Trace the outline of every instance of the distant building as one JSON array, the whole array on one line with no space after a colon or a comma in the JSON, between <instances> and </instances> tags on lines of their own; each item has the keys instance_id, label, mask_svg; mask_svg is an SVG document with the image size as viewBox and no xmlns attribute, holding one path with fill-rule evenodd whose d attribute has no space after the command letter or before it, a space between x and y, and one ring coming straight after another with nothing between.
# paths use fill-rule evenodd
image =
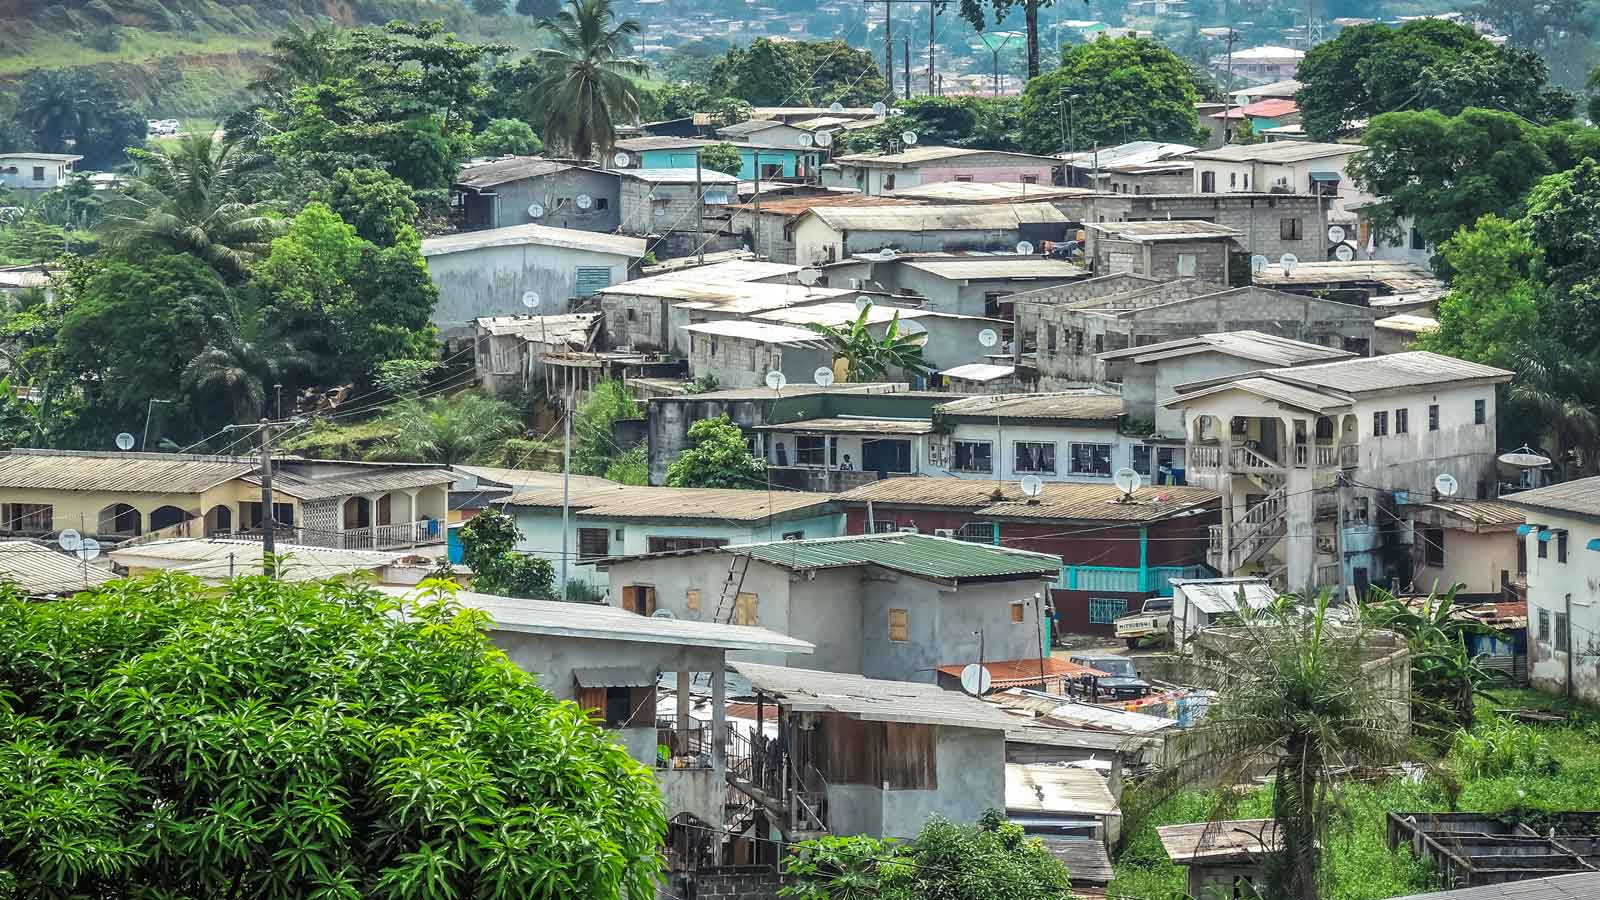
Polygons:
<instances>
[{"instance_id":1,"label":"distant building","mask_svg":"<svg viewBox=\"0 0 1600 900\"><path fill-rule=\"evenodd\" d=\"M820 151L795 147L767 146L761 144L694 138L657 137L644 137L619 140L614 149L631 156L627 163L618 167L623 172L656 169L685 169L691 172L695 169L698 152L709 146L721 143L732 143L740 153L742 167L736 176L741 180L752 180L758 176L757 161L760 165L759 176L764 179L784 179L803 178L815 175ZM711 171L702 166L702 172Z\"/></svg>"},{"instance_id":2,"label":"distant building","mask_svg":"<svg viewBox=\"0 0 1600 900\"><path fill-rule=\"evenodd\" d=\"M736 201L738 179L734 176L708 169L695 170L691 164L688 168L652 168L619 170L620 179L621 230L626 234L646 238L650 251L661 258L730 249L732 242L719 236L720 229L704 220L708 208Z\"/></svg>"},{"instance_id":3,"label":"distant building","mask_svg":"<svg viewBox=\"0 0 1600 900\"><path fill-rule=\"evenodd\" d=\"M794 224L801 215L814 207L871 206L914 206L918 201L888 197L873 197L855 193L833 192L790 197L784 196L767 199L765 187L760 202L742 201L737 197L729 199L727 230L766 259L780 263L796 263Z\"/></svg>"},{"instance_id":4,"label":"distant building","mask_svg":"<svg viewBox=\"0 0 1600 900\"><path fill-rule=\"evenodd\" d=\"M846 327L866 316L866 329L877 339L884 339L892 322L900 335L923 334L922 358L925 365L935 370L983 360L997 348L984 347L982 336L985 331L992 332L997 340L1010 323L999 319L949 313L918 306L901 307L893 304L909 301L885 297L861 311L853 302L842 300L793 306L753 315L753 319L761 322L783 324L804 328L819 325ZM900 372L896 370L890 373L894 380L906 380L918 387L927 379L926 373ZM814 370L803 372L808 381Z\"/></svg>"},{"instance_id":5,"label":"distant building","mask_svg":"<svg viewBox=\"0 0 1600 900\"><path fill-rule=\"evenodd\" d=\"M1280 46L1265 45L1256 47L1234 50L1230 53L1215 52L1211 58L1213 67L1242 79L1263 83L1278 82L1294 78L1301 62L1305 57L1305 51Z\"/></svg>"},{"instance_id":6,"label":"distant building","mask_svg":"<svg viewBox=\"0 0 1600 900\"><path fill-rule=\"evenodd\" d=\"M490 394L512 394L523 391L544 380L543 360L551 354L583 351L597 348L601 344L603 320L599 313L573 313L542 316L511 316L485 317L474 320L474 366L481 387Z\"/></svg>"},{"instance_id":7,"label":"distant building","mask_svg":"<svg viewBox=\"0 0 1600 900\"><path fill-rule=\"evenodd\" d=\"M1501 500L1523 510L1527 522L1516 529L1527 565L1528 635L1531 682L1538 688L1589 703L1600 701L1600 669L1596 662L1600 640L1600 530L1600 477L1591 477L1502 496Z\"/></svg>"},{"instance_id":8,"label":"distant building","mask_svg":"<svg viewBox=\"0 0 1600 900\"><path fill-rule=\"evenodd\" d=\"M1204 221L1158 221L1093 223L1086 227L1087 237L1085 252L1096 272L1104 274L1131 273L1165 280L1177 278L1196 278L1215 284L1230 284L1231 257L1238 247L1239 232L1231 228Z\"/></svg>"},{"instance_id":9,"label":"distant building","mask_svg":"<svg viewBox=\"0 0 1600 900\"><path fill-rule=\"evenodd\" d=\"M1278 191L1288 193L1309 193L1326 198L1330 206L1330 219L1354 225L1353 204L1372 199L1357 187L1347 171L1349 158L1366 150L1361 145L1302 141L1286 141L1246 145L1229 145L1190 154L1188 158L1195 163L1194 192L1213 193Z\"/></svg>"},{"instance_id":10,"label":"distant building","mask_svg":"<svg viewBox=\"0 0 1600 900\"><path fill-rule=\"evenodd\" d=\"M796 261L803 265L819 265L844 260L856 255L888 251L916 253L942 251L1014 251L1019 243L1025 240L1040 248L1045 241L1062 241L1068 233L1069 219L1051 204L1042 202L1010 205L978 205L890 207L814 207L797 217L793 227Z\"/></svg>"},{"instance_id":11,"label":"distant building","mask_svg":"<svg viewBox=\"0 0 1600 900\"><path fill-rule=\"evenodd\" d=\"M1249 255L1264 255L1275 264L1284 253L1292 253L1305 262L1314 262L1330 257L1333 247L1328 238L1329 201L1316 195L1260 192L1194 193L1186 183L1181 191L1164 194L1097 194L1054 202L1071 219L1085 223L1141 222L1179 220L1202 221L1237 231L1238 250Z\"/></svg>"},{"instance_id":12,"label":"distant building","mask_svg":"<svg viewBox=\"0 0 1600 900\"><path fill-rule=\"evenodd\" d=\"M1054 158L1014 152L933 146L913 146L896 153L860 153L835 156L830 164L821 167L823 186L855 189L869 195L891 194L899 189L944 182L1017 182L1047 186L1052 185L1054 168L1060 164Z\"/></svg>"},{"instance_id":13,"label":"distant building","mask_svg":"<svg viewBox=\"0 0 1600 900\"><path fill-rule=\"evenodd\" d=\"M1196 150L1194 146L1180 143L1140 140L1118 145L1060 154L1065 170L1065 180L1067 185L1100 189L1102 185L1096 182L1096 175L1112 167L1151 165L1177 159Z\"/></svg>"},{"instance_id":14,"label":"distant building","mask_svg":"<svg viewBox=\"0 0 1600 900\"><path fill-rule=\"evenodd\" d=\"M536 157L517 157L462 167L451 190L466 229L502 228L524 224L607 233L615 232L620 224L620 192L618 174L582 165Z\"/></svg>"},{"instance_id":15,"label":"distant building","mask_svg":"<svg viewBox=\"0 0 1600 900\"><path fill-rule=\"evenodd\" d=\"M1301 117L1299 108L1293 99L1268 98L1229 108L1221 112L1213 114L1213 118L1222 119L1230 136L1248 122L1254 134L1261 135L1270 129L1299 123Z\"/></svg>"},{"instance_id":16,"label":"distant building","mask_svg":"<svg viewBox=\"0 0 1600 900\"><path fill-rule=\"evenodd\" d=\"M64 185L72 174L74 164L83 159L82 155L21 152L0 153L0 187L27 192L52 190Z\"/></svg>"}]
</instances>

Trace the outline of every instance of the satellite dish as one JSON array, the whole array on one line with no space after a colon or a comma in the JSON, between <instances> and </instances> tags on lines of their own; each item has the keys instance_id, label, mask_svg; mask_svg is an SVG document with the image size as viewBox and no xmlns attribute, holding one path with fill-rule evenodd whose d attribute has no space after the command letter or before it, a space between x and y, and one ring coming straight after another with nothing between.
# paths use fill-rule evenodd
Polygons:
<instances>
[{"instance_id":1,"label":"satellite dish","mask_svg":"<svg viewBox=\"0 0 1600 900\"><path fill-rule=\"evenodd\" d=\"M83 538L74 552L79 559L86 562L94 559L100 555L101 545L97 540L90 538Z\"/></svg>"},{"instance_id":2,"label":"satellite dish","mask_svg":"<svg viewBox=\"0 0 1600 900\"><path fill-rule=\"evenodd\" d=\"M882 118L886 115L887 107L885 103L880 101L873 104L872 109L873 114L875 117Z\"/></svg>"},{"instance_id":3,"label":"satellite dish","mask_svg":"<svg viewBox=\"0 0 1600 900\"><path fill-rule=\"evenodd\" d=\"M854 303L856 310L860 312L873 305L872 299L864 295L857 297Z\"/></svg>"},{"instance_id":4,"label":"satellite dish","mask_svg":"<svg viewBox=\"0 0 1600 900\"><path fill-rule=\"evenodd\" d=\"M1343 226L1335 224L1329 226L1327 233L1328 239L1331 243L1337 244L1343 242L1346 236L1346 232Z\"/></svg>"},{"instance_id":5,"label":"satellite dish","mask_svg":"<svg viewBox=\"0 0 1600 900\"><path fill-rule=\"evenodd\" d=\"M814 144L815 140L812 134L803 132L797 138L799 145L804 148L809 148Z\"/></svg>"},{"instance_id":6,"label":"satellite dish","mask_svg":"<svg viewBox=\"0 0 1600 900\"><path fill-rule=\"evenodd\" d=\"M545 209L543 205L539 203L530 203L526 209L527 214L530 218L537 219L542 218L545 214Z\"/></svg>"},{"instance_id":7,"label":"satellite dish","mask_svg":"<svg viewBox=\"0 0 1600 900\"><path fill-rule=\"evenodd\" d=\"M777 391L781 390L786 386L787 382L786 376L780 371L773 370L768 372L765 378L766 385L771 389Z\"/></svg>"},{"instance_id":8,"label":"satellite dish","mask_svg":"<svg viewBox=\"0 0 1600 900\"><path fill-rule=\"evenodd\" d=\"M1134 492L1138 490L1142 483L1142 479L1138 472L1131 468L1124 467L1117 470L1114 476L1114 484L1121 490L1125 497L1131 497Z\"/></svg>"},{"instance_id":9,"label":"satellite dish","mask_svg":"<svg viewBox=\"0 0 1600 900\"><path fill-rule=\"evenodd\" d=\"M1042 493L1043 483L1041 479L1036 475L1026 475L1020 481L1019 485L1023 494L1028 497L1037 497Z\"/></svg>"},{"instance_id":10,"label":"satellite dish","mask_svg":"<svg viewBox=\"0 0 1600 900\"><path fill-rule=\"evenodd\" d=\"M830 147L833 141L832 132L824 131L819 131L814 136L815 144L820 147L825 148Z\"/></svg>"},{"instance_id":11,"label":"satellite dish","mask_svg":"<svg viewBox=\"0 0 1600 900\"><path fill-rule=\"evenodd\" d=\"M820 279L821 275L820 271L814 268L802 268L796 274L796 279L802 284L808 286L814 286Z\"/></svg>"},{"instance_id":12,"label":"satellite dish","mask_svg":"<svg viewBox=\"0 0 1600 900\"><path fill-rule=\"evenodd\" d=\"M896 251L892 248L884 247L876 255L877 259L881 261L890 261L895 259L897 255Z\"/></svg>"},{"instance_id":13,"label":"satellite dish","mask_svg":"<svg viewBox=\"0 0 1600 900\"><path fill-rule=\"evenodd\" d=\"M581 210L589 210L593 204L593 199L590 195L583 193L576 196L575 201L577 208Z\"/></svg>"},{"instance_id":14,"label":"satellite dish","mask_svg":"<svg viewBox=\"0 0 1600 900\"><path fill-rule=\"evenodd\" d=\"M614 164L619 167L625 167L629 165L631 160L629 154L620 150L614 155L613 160Z\"/></svg>"},{"instance_id":15,"label":"satellite dish","mask_svg":"<svg viewBox=\"0 0 1600 900\"><path fill-rule=\"evenodd\" d=\"M979 332L978 339L981 346L988 348L992 348L998 344L999 336L995 330L986 328Z\"/></svg>"},{"instance_id":16,"label":"satellite dish","mask_svg":"<svg viewBox=\"0 0 1600 900\"><path fill-rule=\"evenodd\" d=\"M835 376L833 370L825 366L816 368L814 375L814 380L817 385L825 387L832 385L835 381Z\"/></svg>"},{"instance_id":17,"label":"satellite dish","mask_svg":"<svg viewBox=\"0 0 1600 900\"><path fill-rule=\"evenodd\" d=\"M1269 258L1261 254L1256 254L1251 257L1251 268L1252 274L1258 275L1264 273L1270 264Z\"/></svg>"},{"instance_id":18,"label":"satellite dish","mask_svg":"<svg viewBox=\"0 0 1600 900\"><path fill-rule=\"evenodd\" d=\"M81 533L75 529L68 528L63 530L59 533L57 542L59 547L63 550L69 552L75 552L79 547L83 540Z\"/></svg>"},{"instance_id":19,"label":"satellite dish","mask_svg":"<svg viewBox=\"0 0 1600 900\"><path fill-rule=\"evenodd\" d=\"M1455 477L1447 473L1441 473L1434 479L1434 490L1442 497L1452 497L1459 491L1459 483Z\"/></svg>"},{"instance_id":20,"label":"satellite dish","mask_svg":"<svg viewBox=\"0 0 1600 900\"><path fill-rule=\"evenodd\" d=\"M1355 257L1355 251L1349 244L1341 243L1336 246L1334 253L1336 260L1343 262L1351 262Z\"/></svg>"},{"instance_id":21,"label":"satellite dish","mask_svg":"<svg viewBox=\"0 0 1600 900\"><path fill-rule=\"evenodd\" d=\"M838 113L844 110L842 103L835 101L829 105L829 112Z\"/></svg>"},{"instance_id":22,"label":"satellite dish","mask_svg":"<svg viewBox=\"0 0 1600 900\"><path fill-rule=\"evenodd\" d=\"M963 668L960 678L961 687L967 694L975 696L983 696L992 686L992 673L985 667L974 663L968 665Z\"/></svg>"},{"instance_id":23,"label":"satellite dish","mask_svg":"<svg viewBox=\"0 0 1600 900\"><path fill-rule=\"evenodd\" d=\"M671 609L659 608L651 614L651 618L674 620L678 617Z\"/></svg>"},{"instance_id":24,"label":"satellite dish","mask_svg":"<svg viewBox=\"0 0 1600 900\"><path fill-rule=\"evenodd\" d=\"M1526 444L1516 450L1497 456L1499 462L1522 468L1540 468L1551 464L1551 458L1538 453Z\"/></svg>"},{"instance_id":25,"label":"satellite dish","mask_svg":"<svg viewBox=\"0 0 1600 900\"><path fill-rule=\"evenodd\" d=\"M914 131L908 130L901 133L900 138L902 143L909 146L917 144L918 136Z\"/></svg>"},{"instance_id":26,"label":"satellite dish","mask_svg":"<svg viewBox=\"0 0 1600 900\"><path fill-rule=\"evenodd\" d=\"M115 444L119 450L127 451L132 449L135 443L135 438L131 433L123 432L115 436Z\"/></svg>"},{"instance_id":27,"label":"satellite dish","mask_svg":"<svg viewBox=\"0 0 1600 900\"><path fill-rule=\"evenodd\" d=\"M1016 253L1020 255L1032 255L1035 249L1033 243L1026 241L1021 241L1016 246Z\"/></svg>"},{"instance_id":28,"label":"satellite dish","mask_svg":"<svg viewBox=\"0 0 1600 900\"><path fill-rule=\"evenodd\" d=\"M541 299L539 293L531 290L523 293L521 297L521 302L523 306L530 309L534 309L538 307Z\"/></svg>"},{"instance_id":29,"label":"satellite dish","mask_svg":"<svg viewBox=\"0 0 1600 900\"><path fill-rule=\"evenodd\" d=\"M1297 255L1290 253L1285 253L1280 258L1280 263L1284 277L1292 274L1299 261Z\"/></svg>"}]
</instances>

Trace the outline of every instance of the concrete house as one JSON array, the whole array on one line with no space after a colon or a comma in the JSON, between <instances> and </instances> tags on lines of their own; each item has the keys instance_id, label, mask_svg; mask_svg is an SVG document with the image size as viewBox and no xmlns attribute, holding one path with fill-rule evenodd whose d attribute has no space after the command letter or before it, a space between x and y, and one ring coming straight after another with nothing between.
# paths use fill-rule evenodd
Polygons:
<instances>
[{"instance_id":1,"label":"concrete house","mask_svg":"<svg viewBox=\"0 0 1600 900\"><path fill-rule=\"evenodd\" d=\"M1187 182L1179 190L1166 194L1125 194L1114 196L1099 194L1055 203L1062 211L1084 223L1168 220L1204 221L1238 231L1237 250L1253 255L1266 255L1274 264L1286 253L1292 253L1302 260L1302 265L1328 258L1332 245L1327 239L1329 204L1326 198L1310 194L1250 193L1224 193L1196 194Z\"/></svg>"},{"instance_id":2,"label":"concrete house","mask_svg":"<svg viewBox=\"0 0 1600 900\"><path fill-rule=\"evenodd\" d=\"M1295 77L1300 63L1306 55L1304 51L1283 46L1264 45L1236 50L1228 54L1215 54L1212 58L1212 66L1243 81L1263 83L1281 82Z\"/></svg>"},{"instance_id":3,"label":"concrete house","mask_svg":"<svg viewBox=\"0 0 1600 900\"><path fill-rule=\"evenodd\" d=\"M691 164L688 168L619 169L620 186L621 230L626 234L647 238L651 250L659 257L691 255L695 253L728 249L729 241L718 238L717 229L704 222L707 208L736 201L738 178L708 169L696 171Z\"/></svg>"},{"instance_id":4,"label":"concrete house","mask_svg":"<svg viewBox=\"0 0 1600 900\"><path fill-rule=\"evenodd\" d=\"M732 389L757 387L765 384L768 372L781 372L789 381L802 382L813 379L819 367L833 371L834 351L822 336L807 328L770 322L729 318L683 326L687 333L689 374L693 379L712 378L718 386Z\"/></svg>"},{"instance_id":5,"label":"concrete house","mask_svg":"<svg viewBox=\"0 0 1600 900\"><path fill-rule=\"evenodd\" d=\"M1385 309L1384 316L1405 312L1431 314L1438 297L1445 292L1445 284L1427 269L1402 262L1375 260L1353 260L1349 262L1329 260L1301 262L1285 273L1279 265L1271 265L1264 271L1252 274L1254 283L1286 292L1320 296L1361 305L1371 305ZM1375 301L1391 299L1395 305Z\"/></svg>"},{"instance_id":6,"label":"concrete house","mask_svg":"<svg viewBox=\"0 0 1600 900\"><path fill-rule=\"evenodd\" d=\"M873 153L846 154L834 157L832 163L822 169L823 186L855 189L869 195L892 193L897 189L944 182L1017 182L1047 186L1053 183L1053 170L1060 162L1051 157L1011 152L935 146L915 146L893 154Z\"/></svg>"},{"instance_id":7,"label":"concrete house","mask_svg":"<svg viewBox=\"0 0 1600 900\"><path fill-rule=\"evenodd\" d=\"M732 142L740 142L767 147L784 148L808 152L814 141L802 142L802 136L813 136L810 130L780 121L767 119L750 119L745 121L718 128L716 133L719 138Z\"/></svg>"},{"instance_id":8,"label":"concrete house","mask_svg":"<svg viewBox=\"0 0 1600 900\"><path fill-rule=\"evenodd\" d=\"M1165 280L1176 278L1197 278L1215 284L1230 284L1230 257L1238 248L1239 232L1229 227L1198 221L1144 221L1140 222L1096 223L1087 225L1086 255L1097 273L1110 274L1127 272Z\"/></svg>"},{"instance_id":9,"label":"concrete house","mask_svg":"<svg viewBox=\"0 0 1600 900\"><path fill-rule=\"evenodd\" d=\"M1262 573L1291 591L1348 584L1359 592L1393 574L1381 570L1380 544L1401 522L1385 505L1387 492L1428 497L1438 474L1451 474L1461 486L1462 496L1488 498L1495 483L1495 387L1512 376L1506 371L1424 351L1246 373L1181 385L1163 405L1185 412L1187 477L1191 483L1219 490L1222 496L1223 520L1214 530L1207 561L1225 576ZM1341 475L1356 487L1334 488Z\"/></svg>"},{"instance_id":10,"label":"concrete house","mask_svg":"<svg viewBox=\"0 0 1600 900\"><path fill-rule=\"evenodd\" d=\"M1180 158L1151 162L1122 164L1106 167L1100 173L1100 188L1112 193L1136 196L1185 193L1192 189L1194 162Z\"/></svg>"},{"instance_id":11,"label":"concrete house","mask_svg":"<svg viewBox=\"0 0 1600 900\"><path fill-rule=\"evenodd\" d=\"M860 255L819 267L819 285L868 289L894 295L901 302L936 312L1011 320L1009 295L1087 278L1090 273L1074 263L1038 255L1017 255L1012 247L1009 251L898 253L891 259L878 259L876 254Z\"/></svg>"},{"instance_id":12,"label":"concrete house","mask_svg":"<svg viewBox=\"0 0 1600 900\"><path fill-rule=\"evenodd\" d=\"M1042 480L1109 484L1116 470L1129 466L1151 479L1158 462L1153 450L1138 439L1121 433L1122 397L1088 390L1015 396L975 396L943 404L935 410L941 431L930 447L933 474L983 480L1016 480L1032 474ZM1182 468L1181 456L1166 461L1167 472Z\"/></svg>"},{"instance_id":13,"label":"concrete house","mask_svg":"<svg viewBox=\"0 0 1600 900\"><path fill-rule=\"evenodd\" d=\"M868 332L878 339L884 338L891 323L897 322L897 332L902 335L923 334L922 356L925 364L935 370L982 360L999 347L985 347L979 336L985 331L992 331L998 339L1008 327L1008 322L1000 319L950 313L926 307L904 307L876 301L865 309ZM793 306L753 315L754 320L805 328L815 325L843 327L860 320L862 313L852 301L833 301ZM916 385L925 380L925 374L891 371L894 380L907 380ZM807 372L804 380L810 380L811 373Z\"/></svg>"},{"instance_id":14,"label":"concrete house","mask_svg":"<svg viewBox=\"0 0 1600 900\"><path fill-rule=\"evenodd\" d=\"M616 143L616 150L628 153L631 158L620 170L625 173L629 171L674 169L695 171L697 154L706 147L725 141L691 138L663 137L642 137L621 140ZM759 176L764 179L799 178L814 174L817 166L818 150L795 147L769 146L758 143L738 143L729 141L740 151L741 167L736 180L754 180L757 176L757 161L760 167Z\"/></svg>"},{"instance_id":15,"label":"concrete house","mask_svg":"<svg viewBox=\"0 0 1600 900\"><path fill-rule=\"evenodd\" d=\"M915 206L919 201L889 197L873 197L855 193L830 192L803 196L767 198L763 196L759 204L752 202L742 203L733 197L727 229L764 258L779 263L795 263L794 225L799 216L814 207L827 206Z\"/></svg>"},{"instance_id":16,"label":"concrete house","mask_svg":"<svg viewBox=\"0 0 1600 900\"><path fill-rule=\"evenodd\" d=\"M629 280L645 251L645 242L636 238L528 224L425 239L420 247L431 277L440 294L433 315L433 322L445 336L469 336L473 320L483 317L527 314L531 311L566 313L573 299L587 298L609 285Z\"/></svg>"},{"instance_id":17,"label":"concrete house","mask_svg":"<svg viewBox=\"0 0 1600 900\"><path fill-rule=\"evenodd\" d=\"M80 155L25 152L0 153L0 187L23 192L43 192L62 187L72 177L74 164L84 158Z\"/></svg>"},{"instance_id":18,"label":"concrete house","mask_svg":"<svg viewBox=\"0 0 1600 900\"><path fill-rule=\"evenodd\" d=\"M473 320L474 350L474 368L484 391L491 394L513 394L545 379L543 360L552 354L592 350L601 343L603 318L599 313L570 313L557 315L485 317Z\"/></svg>"},{"instance_id":19,"label":"concrete house","mask_svg":"<svg viewBox=\"0 0 1600 900\"><path fill-rule=\"evenodd\" d=\"M921 534L895 532L824 539L795 539L599 560L596 565L608 569L613 598L646 595L680 619L759 625L817 645L818 653L802 662L783 653L747 654L742 660L781 665L797 662L821 670L933 684L937 666L980 658L1038 659L1042 625L1035 616L1036 595L1049 590L1061 567L1057 557Z\"/></svg>"},{"instance_id":20,"label":"concrete house","mask_svg":"<svg viewBox=\"0 0 1600 900\"><path fill-rule=\"evenodd\" d=\"M1376 313L1370 308L1250 287L1216 291L1198 282L1177 282L1133 292L1061 306L1045 303L1019 302L1017 308L1024 333L1035 338L1041 385L1048 389L1106 382L1106 365L1099 354L1215 332L1254 331L1363 354L1370 350Z\"/></svg>"},{"instance_id":21,"label":"concrete house","mask_svg":"<svg viewBox=\"0 0 1600 900\"><path fill-rule=\"evenodd\" d=\"M681 357L689 357L689 335L686 326L718 321L746 319L754 315L792 307L839 300L855 293L847 290L803 285L791 279L796 267L781 267L776 264L746 261L725 263L650 277L598 291L598 295L606 320L606 332L613 346L662 352ZM777 272L785 273L785 283L753 280Z\"/></svg>"},{"instance_id":22,"label":"concrete house","mask_svg":"<svg viewBox=\"0 0 1600 900\"><path fill-rule=\"evenodd\" d=\"M466 229L491 229L530 224L603 233L614 233L620 225L620 192L618 174L581 165L536 157L515 157L484 163L463 166L451 190Z\"/></svg>"},{"instance_id":23,"label":"concrete house","mask_svg":"<svg viewBox=\"0 0 1600 900\"><path fill-rule=\"evenodd\" d=\"M1497 599L1513 597L1524 584L1528 568L1527 544L1517 531L1525 522L1525 510L1519 506L1493 499L1408 498L1397 510L1409 523L1411 542L1411 586L1414 593L1442 592L1454 585L1462 585L1462 594Z\"/></svg>"},{"instance_id":24,"label":"concrete house","mask_svg":"<svg viewBox=\"0 0 1600 900\"><path fill-rule=\"evenodd\" d=\"M1180 143L1140 140L1112 146L1059 154L1064 164L1066 185L1102 190L1106 182L1099 175L1111 167L1134 167L1160 163L1182 157L1198 148Z\"/></svg>"},{"instance_id":25,"label":"concrete house","mask_svg":"<svg viewBox=\"0 0 1600 900\"><path fill-rule=\"evenodd\" d=\"M1295 124L1300 121L1300 110L1293 99L1277 98L1265 98L1214 114L1213 117L1224 121L1230 134L1241 127L1247 121L1255 134L1260 135L1269 129Z\"/></svg>"},{"instance_id":26,"label":"concrete house","mask_svg":"<svg viewBox=\"0 0 1600 900\"><path fill-rule=\"evenodd\" d=\"M1250 145L1231 145L1191 153L1188 158L1195 163L1194 192L1202 193L1281 191L1288 193L1310 193L1328 198L1331 218L1354 224L1356 215L1345 204L1371 199L1357 188L1347 172L1347 165L1352 156L1365 151L1360 145L1301 141L1285 141Z\"/></svg>"},{"instance_id":27,"label":"concrete house","mask_svg":"<svg viewBox=\"0 0 1600 900\"><path fill-rule=\"evenodd\" d=\"M1068 217L1048 203L1029 203L1006 206L972 205L897 207L814 207L797 218L793 226L796 261L803 265L817 265L844 260L855 255L886 251L917 253L944 251L993 251L1014 252L1019 241L1028 241L1040 248L1044 241L1062 241L1068 232Z\"/></svg>"},{"instance_id":28,"label":"concrete house","mask_svg":"<svg viewBox=\"0 0 1600 900\"><path fill-rule=\"evenodd\" d=\"M1600 477L1592 477L1503 496L1502 500L1523 510L1527 522L1517 529L1527 560L1528 633L1530 681L1538 688L1586 702L1600 701L1600 587Z\"/></svg>"}]
</instances>

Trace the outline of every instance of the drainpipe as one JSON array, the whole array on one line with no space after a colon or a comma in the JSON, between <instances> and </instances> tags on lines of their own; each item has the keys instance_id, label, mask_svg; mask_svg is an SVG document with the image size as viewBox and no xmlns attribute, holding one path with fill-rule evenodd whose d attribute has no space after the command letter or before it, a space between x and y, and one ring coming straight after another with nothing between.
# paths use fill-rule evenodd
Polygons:
<instances>
[{"instance_id":1,"label":"drainpipe","mask_svg":"<svg viewBox=\"0 0 1600 900\"><path fill-rule=\"evenodd\" d=\"M1140 526L1139 537L1139 552L1140 556L1139 565L1139 582L1143 591L1148 592L1152 590L1148 560L1148 526Z\"/></svg>"}]
</instances>

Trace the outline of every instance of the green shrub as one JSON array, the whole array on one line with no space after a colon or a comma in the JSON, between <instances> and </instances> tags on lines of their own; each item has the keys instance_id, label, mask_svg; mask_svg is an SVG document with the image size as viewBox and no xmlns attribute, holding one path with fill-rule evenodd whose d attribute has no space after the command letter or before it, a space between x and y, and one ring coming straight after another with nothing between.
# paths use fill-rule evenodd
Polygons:
<instances>
[{"instance_id":1,"label":"green shrub","mask_svg":"<svg viewBox=\"0 0 1600 900\"><path fill-rule=\"evenodd\" d=\"M1470 731L1458 730L1454 736L1449 754L1452 766L1464 778L1473 779L1494 778L1511 774L1536 775L1553 775L1560 767L1551 749L1549 739L1541 732L1527 725L1504 718L1497 718L1480 724Z\"/></svg>"}]
</instances>

